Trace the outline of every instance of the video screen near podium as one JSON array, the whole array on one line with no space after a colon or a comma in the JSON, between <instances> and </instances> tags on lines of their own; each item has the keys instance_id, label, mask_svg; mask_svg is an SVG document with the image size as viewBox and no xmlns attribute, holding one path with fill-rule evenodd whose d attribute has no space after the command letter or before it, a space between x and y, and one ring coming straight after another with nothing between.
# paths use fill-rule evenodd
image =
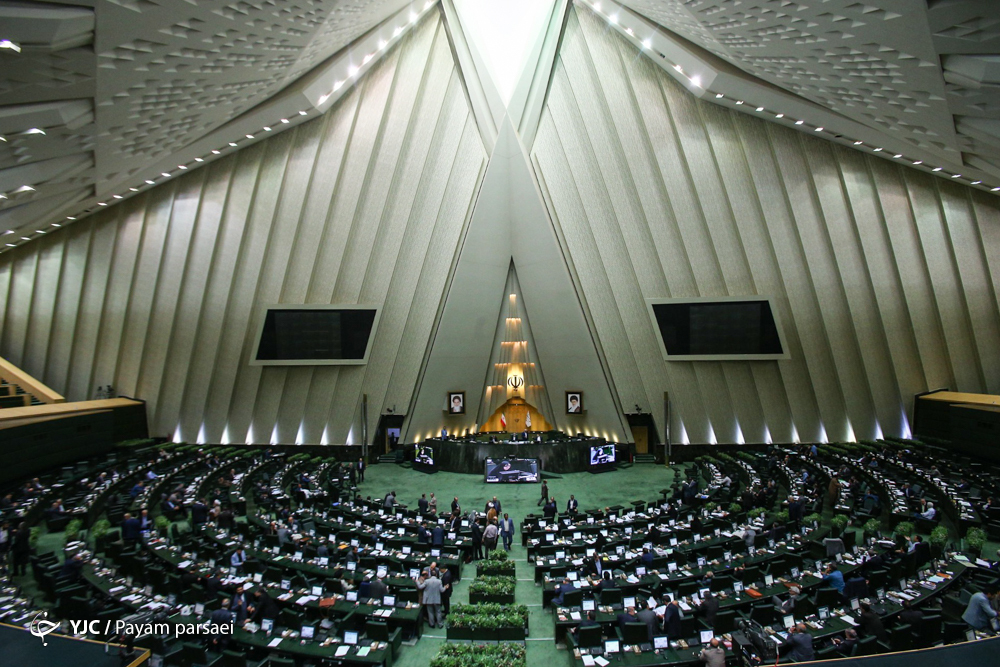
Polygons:
<instances>
[{"instance_id":1,"label":"video screen near podium","mask_svg":"<svg viewBox=\"0 0 1000 667\"><path fill-rule=\"evenodd\" d=\"M590 447L590 466L612 464L616 462L616 452L615 445L610 443L602 445Z\"/></svg>"},{"instance_id":2,"label":"video screen near podium","mask_svg":"<svg viewBox=\"0 0 1000 667\"><path fill-rule=\"evenodd\" d=\"M434 449L430 446L421 446L417 445L415 451L414 462L420 464L428 466L434 466Z\"/></svg>"},{"instance_id":3,"label":"video screen near podium","mask_svg":"<svg viewBox=\"0 0 1000 667\"><path fill-rule=\"evenodd\" d=\"M532 458L524 458L495 460L488 457L485 462L485 483L532 483L538 481L538 459Z\"/></svg>"}]
</instances>

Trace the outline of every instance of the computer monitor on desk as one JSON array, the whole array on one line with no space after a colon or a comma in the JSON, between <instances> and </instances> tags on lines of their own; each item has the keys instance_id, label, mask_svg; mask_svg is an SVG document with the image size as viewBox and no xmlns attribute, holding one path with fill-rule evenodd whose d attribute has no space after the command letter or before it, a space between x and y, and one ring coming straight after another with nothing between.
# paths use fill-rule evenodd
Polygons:
<instances>
[{"instance_id":1,"label":"computer monitor on desk","mask_svg":"<svg viewBox=\"0 0 1000 667\"><path fill-rule=\"evenodd\" d=\"M358 631L345 631L344 636L344 643L348 645L358 645Z\"/></svg>"},{"instance_id":2,"label":"computer monitor on desk","mask_svg":"<svg viewBox=\"0 0 1000 667\"><path fill-rule=\"evenodd\" d=\"M710 643L714 636L714 632L711 630L702 630L699 634L700 643L704 645L710 644Z\"/></svg>"},{"instance_id":3,"label":"computer monitor on desk","mask_svg":"<svg viewBox=\"0 0 1000 667\"><path fill-rule=\"evenodd\" d=\"M314 638L315 634L315 630L314 626L302 626L301 629L300 635L303 640L310 640Z\"/></svg>"},{"instance_id":4,"label":"computer monitor on desk","mask_svg":"<svg viewBox=\"0 0 1000 667\"><path fill-rule=\"evenodd\" d=\"M605 654L616 654L620 652L620 642L617 640L605 640L604 645L604 650Z\"/></svg>"}]
</instances>

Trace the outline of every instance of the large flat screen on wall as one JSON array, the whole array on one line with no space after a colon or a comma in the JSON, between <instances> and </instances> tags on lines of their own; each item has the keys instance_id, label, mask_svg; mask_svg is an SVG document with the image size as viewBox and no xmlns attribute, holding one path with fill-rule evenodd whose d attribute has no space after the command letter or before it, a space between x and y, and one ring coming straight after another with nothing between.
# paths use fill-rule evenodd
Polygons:
<instances>
[{"instance_id":1,"label":"large flat screen on wall","mask_svg":"<svg viewBox=\"0 0 1000 667\"><path fill-rule=\"evenodd\" d=\"M705 358L719 357L728 358L753 357L760 358L777 357L784 354L780 333L767 299L747 300L704 300L652 303L651 307L668 359L676 357Z\"/></svg>"},{"instance_id":2,"label":"large flat screen on wall","mask_svg":"<svg viewBox=\"0 0 1000 667\"><path fill-rule=\"evenodd\" d=\"M434 449L430 446L423 446L417 445L415 451L414 462L420 464L428 466L434 466Z\"/></svg>"},{"instance_id":3,"label":"large flat screen on wall","mask_svg":"<svg viewBox=\"0 0 1000 667\"><path fill-rule=\"evenodd\" d=\"M613 464L616 460L616 452L615 445L611 444L605 444L603 445L590 447L590 465L594 466L598 465Z\"/></svg>"},{"instance_id":4,"label":"large flat screen on wall","mask_svg":"<svg viewBox=\"0 0 1000 667\"><path fill-rule=\"evenodd\" d=\"M373 308L269 308L265 314L254 361L264 364L356 364L365 362L372 333L377 317L377 310Z\"/></svg>"},{"instance_id":5,"label":"large flat screen on wall","mask_svg":"<svg viewBox=\"0 0 1000 667\"><path fill-rule=\"evenodd\" d=\"M538 459L532 458L504 459L496 460L488 457L485 462L485 482L490 483L532 483L538 481Z\"/></svg>"}]
</instances>

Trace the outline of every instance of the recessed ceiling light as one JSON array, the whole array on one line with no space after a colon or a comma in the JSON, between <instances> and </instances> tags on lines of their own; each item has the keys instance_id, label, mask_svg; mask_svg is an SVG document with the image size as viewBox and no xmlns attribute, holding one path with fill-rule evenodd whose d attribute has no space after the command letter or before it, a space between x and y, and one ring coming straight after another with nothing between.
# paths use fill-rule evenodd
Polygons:
<instances>
[{"instance_id":1,"label":"recessed ceiling light","mask_svg":"<svg viewBox=\"0 0 1000 667\"><path fill-rule=\"evenodd\" d=\"M44 130L37 128L32 128L19 133L25 135L35 135L37 134L46 135L46 132Z\"/></svg>"},{"instance_id":2,"label":"recessed ceiling light","mask_svg":"<svg viewBox=\"0 0 1000 667\"><path fill-rule=\"evenodd\" d=\"M182 170L187 170L187 167L184 165L178 165L178 168Z\"/></svg>"},{"instance_id":3,"label":"recessed ceiling light","mask_svg":"<svg viewBox=\"0 0 1000 667\"><path fill-rule=\"evenodd\" d=\"M978 180L976 181L974 181L970 184L974 185L978 185L982 183L982 181Z\"/></svg>"},{"instance_id":4,"label":"recessed ceiling light","mask_svg":"<svg viewBox=\"0 0 1000 667\"><path fill-rule=\"evenodd\" d=\"M104 202L98 202L98 205L101 206L106 206L108 205Z\"/></svg>"},{"instance_id":5,"label":"recessed ceiling light","mask_svg":"<svg viewBox=\"0 0 1000 667\"><path fill-rule=\"evenodd\" d=\"M155 184L153 180L151 180L147 179L146 181L145 179L145 183L151 185Z\"/></svg>"},{"instance_id":6,"label":"recessed ceiling light","mask_svg":"<svg viewBox=\"0 0 1000 667\"><path fill-rule=\"evenodd\" d=\"M7 230L5 233L5 235L7 235L15 233L15 231L13 230Z\"/></svg>"},{"instance_id":7,"label":"recessed ceiling light","mask_svg":"<svg viewBox=\"0 0 1000 667\"><path fill-rule=\"evenodd\" d=\"M919 165L923 163L923 160L913 161L913 165Z\"/></svg>"},{"instance_id":8,"label":"recessed ceiling light","mask_svg":"<svg viewBox=\"0 0 1000 667\"><path fill-rule=\"evenodd\" d=\"M307 115L307 111L301 110L297 113L302 116L306 116Z\"/></svg>"},{"instance_id":9,"label":"recessed ceiling light","mask_svg":"<svg viewBox=\"0 0 1000 667\"><path fill-rule=\"evenodd\" d=\"M21 46L17 44L8 39L0 40L0 49L6 49L14 51L20 54L21 50Z\"/></svg>"},{"instance_id":10,"label":"recessed ceiling light","mask_svg":"<svg viewBox=\"0 0 1000 667\"><path fill-rule=\"evenodd\" d=\"M695 86L700 88L701 86L701 80L699 76L693 76L695 77L691 77L690 82Z\"/></svg>"},{"instance_id":11,"label":"recessed ceiling light","mask_svg":"<svg viewBox=\"0 0 1000 667\"><path fill-rule=\"evenodd\" d=\"M161 175L168 178L171 176L170 173L166 172L162 172Z\"/></svg>"},{"instance_id":12,"label":"recessed ceiling light","mask_svg":"<svg viewBox=\"0 0 1000 667\"><path fill-rule=\"evenodd\" d=\"M953 174L951 178L959 178L963 175L959 174Z\"/></svg>"},{"instance_id":13,"label":"recessed ceiling light","mask_svg":"<svg viewBox=\"0 0 1000 667\"><path fill-rule=\"evenodd\" d=\"M285 118L283 118L279 121L284 124L286 124L290 122Z\"/></svg>"},{"instance_id":14,"label":"recessed ceiling light","mask_svg":"<svg viewBox=\"0 0 1000 667\"><path fill-rule=\"evenodd\" d=\"M855 140L854 145L859 145L863 144L863 141L856 141Z\"/></svg>"},{"instance_id":15,"label":"recessed ceiling light","mask_svg":"<svg viewBox=\"0 0 1000 667\"><path fill-rule=\"evenodd\" d=\"M941 167L936 167L931 171L938 172L942 171L943 168Z\"/></svg>"},{"instance_id":16,"label":"recessed ceiling light","mask_svg":"<svg viewBox=\"0 0 1000 667\"><path fill-rule=\"evenodd\" d=\"M894 157L896 159L898 159L902 157L902 154L895 154Z\"/></svg>"},{"instance_id":17,"label":"recessed ceiling light","mask_svg":"<svg viewBox=\"0 0 1000 667\"><path fill-rule=\"evenodd\" d=\"M75 221L76 219L76 217L71 216L67 216L66 219L71 221Z\"/></svg>"},{"instance_id":18,"label":"recessed ceiling light","mask_svg":"<svg viewBox=\"0 0 1000 667\"><path fill-rule=\"evenodd\" d=\"M56 227L58 228L62 226L61 224L57 223L52 223L51 226Z\"/></svg>"},{"instance_id":19,"label":"recessed ceiling light","mask_svg":"<svg viewBox=\"0 0 1000 667\"><path fill-rule=\"evenodd\" d=\"M204 159L199 157L196 157L195 160L195 162L202 163L200 162L204 162Z\"/></svg>"},{"instance_id":20,"label":"recessed ceiling light","mask_svg":"<svg viewBox=\"0 0 1000 667\"><path fill-rule=\"evenodd\" d=\"M824 129L824 127L818 127L813 131L818 132L822 132Z\"/></svg>"},{"instance_id":21,"label":"recessed ceiling light","mask_svg":"<svg viewBox=\"0 0 1000 667\"><path fill-rule=\"evenodd\" d=\"M995 192L1000 191L1000 187L995 187L991 189L991 192Z\"/></svg>"},{"instance_id":22,"label":"recessed ceiling light","mask_svg":"<svg viewBox=\"0 0 1000 667\"><path fill-rule=\"evenodd\" d=\"M416 13L411 11L409 15L410 24L411 23L415 23L418 17Z\"/></svg>"},{"instance_id":23,"label":"recessed ceiling light","mask_svg":"<svg viewBox=\"0 0 1000 667\"><path fill-rule=\"evenodd\" d=\"M880 152L884 149L880 148L875 148L873 152Z\"/></svg>"},{"instance_id":24,"label":"recessed ceiling light","mask_svg":"<svg viewBox=\"0 0 1000 667\"><path fill-rule=\"evenodd\" d=\"M137 192L139 188L131 187L128 189L132 192Z\"/></svg>"},{"instance_id":25,"label":"recessed ceiling light","mask_svg":"<svg viewBox=\"0 0 1000 667\"><path fill-rule=\"evenodd\" d=\"M608 17L609 22L613 24L617 24L618 20L618 18L617 14Z\"/></svg>"},{"instance_id":26,"label":"recessed ceiling light","mask_svg":"<svg viewBox=\"0 0 1000 667\"><path fill-rule=\"evenodd\" d=\"M29 239L31 238L22 236L21 239L22 240L26 240L24 241L31 240Z\"/></svg>"},{"instance_id":27,"label":"recessed ceiling light","mask_svg":"<svg viewBox=\"0 0 1000 667\"><path fill-rule=\"evenodd\" d=\"M116 199L120 199L124 198L120 195L116 194L112 196L114 197L112 198Z\"/></svg>"},{"instance_id":28,"label":"recessed ceiling light","mask_svg":"<svg viewBox=\"0 0 1000 667\"><path fill-rule=\"evenodd\" d=\"M736 105L742 105L744 102L742 100L738 100L737 102L736 100Z\"/></svg>"},{"instance_id":29,"label":"recessed ceiling light","mask_svg":"<svg viewBox=\"0 0 1000 667\"><path fill-rule=\"evenodd\" d=\"M272 128L268 126L264 126L263 129L266 131L272 131Z\"/></svg>"},{"instance_id":30,"label":"recessed ceiling light","mask_svg":"<svg viewBox=\"0 0 1000 667\"><path fill-rule=\"evenodd\" d=\"M642 45L643 47L647 49L651 48L651 40L647 38L647 39L643 40Z\"/></svg>"},{"instance_id":31,"label":"recessed ceiling light","mask_svg":"<svg viewBox=\"0 0 1000 667\"><path fill-rule=\"evenodd\" d=\"M46 232L42 230L36 230L36 233L41 234L45 234Z\"/></svg>"},{"instance_id":32,"label":"recessed ceiling light","mask_svg":"<svg viewBox=\"0 0 1000 667\"><path fill-rule=\"evenodd\" d=\"M32 192L36 189L29 185L23 185L13 191L15 193Z\"/></svg>"},{"instance_id":33,"label":"recessed ceiling light","mask_svg":"<svg viewBox=\"0 0 1000 667\"><path fill-rule=\"evenodd\" d=\"M395 28L393 33L394 37L400 35L402 31L402 27L399 26L395 27Z\"/></svg>"},{"instance_id":34,"label":"recessed ceiling light","mask_svg":"<svg viewBox=\"0 0 1000 667\"><path fill-rule=\"evenodd\" d=\"M764 107L760 106L762 107L757 107L756 110L758 112L762 112L764 109Z\"/></svg>"},{"instance_id":35,"label":"recessed ceiling light","mask_svg":"<svg viewBox=\"0 0 1000 667\"><path fill-rule=\"evenodd\" d=\"M630 28L626 28L625 32L629 35L632 36L634 34L632 29Z\"/></svg>"},{"instance_id":36,"label":"recessed ceiling light","mask_svg":"<svg viewBox=\"0 0 1000 667\"><path fill-rule=\"evenodd\" d=\"M16 247L16 245L15 244L7 243L6 245L9 247Z\"/></svg>"},{"instance_id":37,"label":"recessed ceiling light","mask_svg":"<svg viewBox=\"0 0 1000 667\"><path fill-rule=\"evenodd\" d=\"M246 138L250 139L254 139L254 135L249 134L245 134Z\"/></svg>"},{"instance_id":38,"label":"recessed ceiling light","mask_svg":"<svg viewBox=\"0 0 1000 667\"><path fill-rule=\"evenodd\" d=\"M221 151L214 149L210 152L215 155L219 155L221 152Z\"/></svg>"},{"instance_id":39,"label":"recessed ceiling light","mask_svg":"<svg viewBox=\"0 0 1000 667\"><path fill-rule=\"evenodd\" d=\"M233 142L229 142L228 146L229 145L231 147L236 147L237 145L237 144Z\"/></svg>"},{"instance_id":40,"label":"recessed ceiling light","mask_svg":"<svg viewBox=\"0 0 1000 667\"><path fill-rule=\"evenodd\" d=\"M804 120L799 120L795 122L795 125L802 125L804 124Z\"/></svg>"},{"instance_id":41,"label":"recessed ceiling light","mask_svg":"<svg viewBox=\"0 0 1000 667\"><path fill-rule=\"evenodd\" d=\"M378 45L378 49L380 50L384 49L387 45L387 43L384 39L379 41Z\"/></svg>"},{"instance_id":42,"label":"recessed ceiling light","mask_svg":"<svg viewBox=\"0 0 1000 667\"><path fill-rule=\"evenodd\" d=\"M778 119L784 118L784 114L783 113L779 113L778 115L777 113L775 117Z\"/></svg>"}]
</instances>

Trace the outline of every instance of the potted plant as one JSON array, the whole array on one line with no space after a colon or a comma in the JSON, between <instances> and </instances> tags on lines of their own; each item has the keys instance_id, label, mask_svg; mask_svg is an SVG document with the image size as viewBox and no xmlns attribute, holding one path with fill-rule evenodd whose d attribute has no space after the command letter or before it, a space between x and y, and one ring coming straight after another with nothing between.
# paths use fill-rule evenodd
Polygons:
<instances>
[{"instance_id":1,"label":"potted plant","mask_svg":"<svg viewBox=\"0 0 1000 667\"><path fill-rule=\"evenodd\" d=\"M821 520L821 515L818 513L811 513L803 518L804 523L817 527Z\"/></svg>"},{"instance_id":2,"label":"potted plant","mask_svg":"<svg viewBox=\"0 0 1000 667\"><path fill-rule=\"evenodd\" d=\"M974 557L979 557L987 540L987 534L982 528L976 527L970 527L966 533L965 540L967 549Z\"/></svg>"},{"instance_id":3,"label":"potted plant","mask_svg":"<svg viewBox=\"0 0 1000 667\"><path fill-rule=\"evenodd\" d=\"M715 511L718 507L718 503L712 501L705 503L704 508L706 512L711 513Z\"/></svg>"},{"instance_id":4,"label":"potted plant","mask_svg":"<svg viewBox=\"0 0 1000 667\"><path fill-rule=\"evenodd\" d=\"M94 523L94 524L90 529L90 535L93 539L95 548L102 548L111 527L110 520L103 518Z\"/></svg>"},{"instance_id":5,"label":"potted plant","mask_svg":"<svg viewBox=\"0 0 1000 667\"><path fill-rule=\"evenodd\" d=\"M930 544L932 555L937 557L942 555L949 540L949 536L947 528L943 526L937 526L932 530L928 540Z\"/></svg>"},{"instance_id":6,"label":"potted plant","mask_svg":"<svg viewBox=\"0 0 1000 667\"><path fill-rule=\"evenodd\" d=\"M729 504L728 510L732 514L737 514L742 512L742 507L739 503L733 502Z\"/></svg>"},{"instance_id":7,"label":"potted plant","mask_svg":"<svg viewBox=\"0 0 1000 667\"><path fill-rule=\"evenodd\" d=\"M469 586L469 599L472 604L484 602L507 603L513 603L516 580L513 576L484 576L478 576Z\"/></svg>"},{"instance_id":8,"label":"potted plant","mask_svg":"<svg viewBox=\"0 0 1000 667\"><path fill-rule=\"evenodd\" d=\"M772 518L774 522L780 525L784 525L788 523L789 517L789 512L786 510L781 510L774 513Z\"/></svg>"},{"instance_id":9,"label":"potted plant","mask_svg":"<svg viewBox=\"0 0 1000 667\"><path fill-rule=\"evenodd\" d=\"M878 537L882 528L881 521L875 517L865 522L863 529L866 535L872 537Z\"/></svg>"},{"instance_id":10,"label":"potted plant","mask_svg":"<svg viewBox=\"0 0 1000 667\"><path fill-rule=\"evenodd\" d=\"M79 538L79 534L82 527L82 520L75 518L68 522L64 530L64 545L75 541Z\"/></svg>"},{"instance_id":11,"label":"potted plant","mask_svg":"<svg viewBox=\"0 0 1000 667\"><path fill-rule=\"evenodd\" d=\"M832 534L837 537L841 536L849 522L849 518L845 515L839 514L831 518Z\"/></svg>"},{"instance_id":12,"label":"potted plant","mask_svg":"<svg viewBox=\"0 0 1000 667\"><path fill-rule=\"evenodd\" d=\"M167 537L170 524L170 520L166 516L161 514L156 517L154 521L154 524L158 532L161 537Z\"/></svg>"},{"instance_id":13,"label":"potted plant","mask_svg":"<svg viewBox=\"0 0 1000 667\"><path fill-rule=\"evenodd\" d=\"M765 514L765 508L755 508L748 511L748 516L752 519L758 518Z\"/></svg>"},{"instance_id":14,"label":"potted plant","mask_svg":"<svg viewBox=\"0 0 1000 667\"><path fill-rule=\"evenodd\" d=\"M897 523L894 530L894 534L900 537L908 537L913 535L915 530L915 526L913 522L907 521L902 521Z\"/></svg>"}]
</instances>

